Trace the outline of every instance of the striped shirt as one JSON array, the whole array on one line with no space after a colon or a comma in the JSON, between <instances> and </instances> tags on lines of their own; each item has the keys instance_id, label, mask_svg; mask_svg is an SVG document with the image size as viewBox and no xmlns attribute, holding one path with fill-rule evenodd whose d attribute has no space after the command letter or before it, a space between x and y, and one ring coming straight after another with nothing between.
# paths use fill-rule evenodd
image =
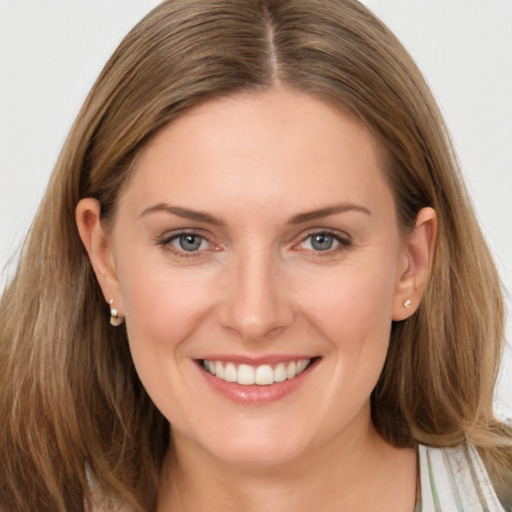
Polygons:
<instances>
[{"instance_id":1,"label":"striped shirt","mask_svg":"<svg viewBox=\"0 0 512 512\"><path fill-rule=\"evenodd\" d=\"M494 490L481 458L475 448L469 444L451 448L433 448L420 445L418 450L419 456L420 480L419 485L420 491L415 512L505 512ZM506 512L509 512L512 508L508 508Z\"/></svg>"}]
</instances>

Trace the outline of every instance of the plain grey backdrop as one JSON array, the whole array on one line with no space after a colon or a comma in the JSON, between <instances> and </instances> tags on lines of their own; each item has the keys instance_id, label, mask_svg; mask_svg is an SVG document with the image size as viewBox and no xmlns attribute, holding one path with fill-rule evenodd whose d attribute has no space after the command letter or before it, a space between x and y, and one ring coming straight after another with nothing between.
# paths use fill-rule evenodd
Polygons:
<instances>
[{"instance_id":1,"label":"plain grey backdrop","mask_svg":"<svg viewBox=\"0 0 512 512\"><path fill-rule=\"evenodd\" d=\"M15 257L44 191L48 178L72 121L99 71L125 33L147 12L160 2L156 0L0 0L0 267L6 267L0 280L0 291L15 266ZM465 177L480 221L495 258L505 286L510 293L512 286L512 0L364 0L366 4L389 25L411 53L424 73L438 100L452 134ZM505 355L496 396L497 409L500 415L512 418L512 352L509 348ZM507 330L509 345L512 339L512 323L509 318ZM512 303L508 294L506 303L510 312Z\"/></svg>"}]
</instances>

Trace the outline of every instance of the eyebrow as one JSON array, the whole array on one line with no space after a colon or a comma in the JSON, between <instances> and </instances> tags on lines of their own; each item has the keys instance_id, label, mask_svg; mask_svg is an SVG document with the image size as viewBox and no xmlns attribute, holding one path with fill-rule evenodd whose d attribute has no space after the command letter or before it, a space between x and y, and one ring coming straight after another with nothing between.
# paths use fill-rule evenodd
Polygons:
<instances>
[{"instance_id":1,"label":"eyebrow","mask_svg":"<svg viewBox=\"0 0 512 512\"><path fill-rule=\"evenodd\" d=\"M142 217L155 212L162 212L172 214L187 219L206 223L218 226L225 226L225 223L220 219L207 213L199 211L187 209L185 208L172 206L164 203L160 203L148 208L147 208L141 213L140 217Z\"/></svg>"},{"instance_id":2,"label":"eyebrow","mask_svg":"<svg viewBox=\"0 0 512 512\"><path fill-rule=\"evenodd\" d=\"M164 203L160 203L148 208L141 213L139 217L143 217L152 213L159 212L167 213L187 219L223 227L226 223L219 218L205 212L173 206ZM287 223L291 225L295 225L349 211L356 211L372 216L371 212L365 207L352 203L342 203L298 214L292 217Z\"/></svg>"},{"instance_id":3,"label":"eyebrow","mask_svg":"<svg viewBox=\"0 0 512 512\"><path fill-rule=\"evenodd\" d=\"M339 204L299 214L291 218L288 224L294 225L304 223L313 220L321 219L333 215L350 211L355 211L363 213L370 216L372 215L370 210L363 206L348 202Z\"/></svg>"}]
</instances>

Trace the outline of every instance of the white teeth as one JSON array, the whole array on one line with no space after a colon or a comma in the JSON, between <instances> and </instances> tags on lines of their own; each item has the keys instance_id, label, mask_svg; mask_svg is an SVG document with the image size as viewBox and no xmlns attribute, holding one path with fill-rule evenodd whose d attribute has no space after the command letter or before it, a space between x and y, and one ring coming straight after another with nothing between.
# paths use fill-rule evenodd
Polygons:
<instances>
[{"instance_id":1,"label":"white teeth","mask_svg":"<svg viewBox=\"0 0 512 512\"><path fill-rule=\"evenodd\" d=\"M282 382L288 379L292 379L301 373L307 368L311 361L310 359L304 359L296 362L294 361L287 363L278 363L274 368L268 364L255 367L245 364L241 364L237 367L233 362L224 363L220 361L215 361L203 360L203 367L213 375L228 382L236 382L242 385L270 385L274 383Z\"/></svg>"},{"instance_id":2,"label":"white teeth","mask_svg":"<svg viewBox=\"0 0 512 512\"><path fill-rule=\"evenodd\" d=\"M222 364L220 361L216 361L214 366L215 368L215 375L220 378L223 379L224 377L224 369Z\"/></svg>"},{"instance_id":3,"label":"white teeth","mask_svg":"<svg viewBox=\"0 0 512 512\"><path fill-rule=\"evenodd\" d=\"M238 368L237 381L239 384L246 385L251 385L255 383L255 373L253 368L249 365L241 364Z\"/></svg>"},{"instance_id":4,"label":"white teeth","mask_svg":"<svg viewBox=\"0 0 512 512\"><path fill-rule=\"evenodd\" d=\"M274 383L274 373L272 369L269 365L264 365L257 367L255 374L255 383L259 385L269 385Z\"/></svg>"},{"instance_id":5,"label":"white teeth","mask_svg":"<svg viewBox=\"0 0 512 512\"><path fill-rule=\"evenodd\" d=\"M232 363L228 363L225 368L224 371L224 379L228 382L236 382L237 380L237 370L234 364Z\"/></svg>"},{"instance_id":6,"label":"white teeth","mask_svg":"<svg viewBox=\"0 0 512 512\"><path fill-rule=\"evenodd\" d=\"M294 378L296 375L296 363L294 362L290 362L292 363L289 363L286 369L286 374L288 379Z\"/></svg>"},{"instance_id":7,"label":"white teeth","mask_svg":"<svg viewBox=\"0 0 512 512\"><path fill-rule=\"evenodd\" d=\"M302 360L297 362L296 370L297 374L302 372L306 368L308 363L304 360Z\"/></svg>"},{"instance_id":8,"label":"white teeth","mask_svg":"<svg viewBox=\"0 0 512 512\"><path fill-rule=\"evenodd\" d=\"M286 368L284 364L280 363L275 367L274 372L274 381L277 382L282 382L286 380L287 379L286 372Z\"/></svg>"},{"instance_id":9,"label":"white teeth","mask_svg":"<svg viewBox=\"0 0 512 512\"><path fill-rule=\"evenodd\" d=\"M213 375L215 375L215 364L214 362L206 361L205 359L204 364L205 369L211 373Z\"/></svg>"}]
</instances>

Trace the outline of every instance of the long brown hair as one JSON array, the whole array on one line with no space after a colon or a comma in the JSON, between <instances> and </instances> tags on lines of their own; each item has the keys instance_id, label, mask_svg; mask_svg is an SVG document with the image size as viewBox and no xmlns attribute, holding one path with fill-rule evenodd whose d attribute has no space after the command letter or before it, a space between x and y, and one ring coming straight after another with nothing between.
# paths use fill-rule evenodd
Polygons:
<instances>
[{"instance_id":1,"label":"long brown hair","mask_svg":"<svg viewBox=\"0 0 512 512\"><path fill-rule=\"evenodd\" d=\"M418 311L410 318L393 326L390 347L383 373L372 396L372 418L382 436L397 446L411 446L418 442L442 447L470 440L478 447L494 477L510 478L512 435L492 415L493 394L503 342L503 308L500 282L463 185L441 115L432 96L414 62L387 27L355 0L170 0L154 9L129 33L107 63L84 104L64 146L47 191L25 243L17 272L4 294L0 307L0 508L15 512L83 510L92 507L87 467L105 493L118 498L136 511L154 510L159 469L170 443L168 423L146 395L132 364L124 328L110 327L106 306L75 225L74 212L79 199L92 196L100 201L105 223L113 218L120 190L130 177L132 160L157 131L192 106L212 98L242 91L265 89L279 83L345 107L356 113L381 143L387 154L386 176L394 195L400 226L405 232L413 226L419 209L429 205L438 212L439 230L430 283Z\"/></svg>"}]
</instances>

